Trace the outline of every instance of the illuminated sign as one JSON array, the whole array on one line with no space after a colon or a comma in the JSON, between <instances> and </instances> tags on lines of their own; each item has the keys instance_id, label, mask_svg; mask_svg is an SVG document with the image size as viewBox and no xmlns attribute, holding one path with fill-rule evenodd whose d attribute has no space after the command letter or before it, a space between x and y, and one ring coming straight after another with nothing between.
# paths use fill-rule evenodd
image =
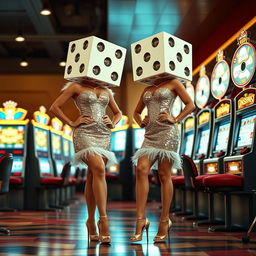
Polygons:
<instances>
[{"instance_id":1,"label":"illuminated sign","mask_svg":"<svg viewBox=\"0 0 256 256\"><path fill-rule=\"evenodd\" d=\"M253 105L255 101L255 94L253 93L245 93L242 97L238 99L238 110L246 107L250 105Z\"/></svg>"},{"instance_id":2,"label":"illuminated sign","mask_svg":"<svg viewBox=\"0 0 256 256\"><path fill-rule=\"evenodd\" d=\"M189 118L185 121L185 129L189 129L194 127L194 118L191 117Z\"/></svg>"},{"instance_id":3,"label":"illuminated sign","mask_svg":"<svg viewBox=\"0 0 256 256\"><path fill-rule=\"evenodd\" d=\"M203 124L204 123L209 122L210 118L210 112L206 111L202 112L199 116L198 121L199 124Z\"/></svg>"},{"instance_id":4,"label":"illuminated sign","mask_svg":"<svg viewBox=\"0 0 256 256\"><path fill-rule=\"evenodd\" d=\"M230 104L228 103L224 103L220 105L216 110L216 118L218 118L225 115L230 113Z\"/></svg>"}]
</instances>

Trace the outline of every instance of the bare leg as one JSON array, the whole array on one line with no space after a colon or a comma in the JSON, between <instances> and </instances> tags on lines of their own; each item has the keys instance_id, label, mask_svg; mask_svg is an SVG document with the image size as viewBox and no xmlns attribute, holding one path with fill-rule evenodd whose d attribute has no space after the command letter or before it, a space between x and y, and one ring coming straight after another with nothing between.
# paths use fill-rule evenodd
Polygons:
<instances>
[{"instance_id":1,"label":"bare leg","mask_svg":"<svg viewBox=\"0 0 256 256\"><path fill-rule=\"evenodd\" d=\"M148 157L144 156L138 160L138 163L136 169L136 201L137 219L145 219L145 211L148 194L149 188L148 174L153 163L153 162L148 159ZM142 221L138 221L136 227L136 233L134 234L139 234L145 222L144 220Z\"/></svg>"},{"instance_id":2,"label":"bare leg","mask_svg":"<svg viewBox=\"0 0 256 256\"><path fill-rule=\"evenodd\" d=\"M169 212L173 195L173 184L171 178L171 173L172 163L173 162L168 159L164 159L158 163L158 171L159 177L161 184L161 192L162 210L160 218L161 221L165 221L169 219ZM168 225L166 224L169 222L160 222L158 231L157 235L162 236L166 234Z\"/></svg>"},{"instance_id":3,"label":"bare leg","mask_svg":"<svg viewBox=\"0 0 256 256\"><path fill-rule=\"evenodd\" d=\"M98 155L94 154L87 156L87 158L86 163L91 171L92 175L92 187L95 200L99 213L100 217L106 216L107 215L106 211L107 195L107 186L105 178L105 163L102 157ZM108 225L107 218L102 218L101 221L101 234L104 235L108 235Z\"/></svg>"},{"instance_id":4,"label":"bare leg","mask_svg":"<svg viewBox=\"0 0 256 256\"><path fill-rule=\"evenodd\" d=\"M85 198L87 205L88 217L87 222L87 226L88 224L90 234L92 235L96 234L95 217L95 213L96 205L93 191L92 186L93 181L93 177L92 173L90 169L88 169L86 183L84 192Z\"/></svg>"}]
</instances>

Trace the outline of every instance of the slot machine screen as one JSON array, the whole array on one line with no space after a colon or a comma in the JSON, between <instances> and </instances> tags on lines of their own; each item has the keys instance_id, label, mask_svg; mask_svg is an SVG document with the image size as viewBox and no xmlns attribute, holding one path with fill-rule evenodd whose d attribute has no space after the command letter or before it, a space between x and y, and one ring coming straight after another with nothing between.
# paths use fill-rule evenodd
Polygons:
<instances>
[{"instance_id":1,"label":"slot machine screen","mask_svg":"<svg viewBox=\"0 0 256 256\"><path fill-rule=\"evenodd\" d=\"M242 147L247 146L252 144L253 135L254 131L255 122L256 118L256 114L250 116L244 117L240 119L239 128L237 140L237 147Z\"/></svg>"},{"instance_id":2,"label":"slot machine screen","mask_svg":"<svg viewBox=\"0 0 256 256\"><path fill-rule=\"evenodd\" d=\"M207 153L209 138L210 133L210 129L208 128L201 130L201 132L199 134L199 142L197 152L197 154L205 154Z\"/></svg>"},{"instance_id":3,"label":"slot machine screen","mask_svg":"<svg viewBox=\"0 0 256 256\"><path fill-rule=\"evenodd\" d=\"M193 132L190 133L185 136L185 147L184 154L190 157L192 156L192 150L193 146L194 134Z\"/></svg>"},{"instance_id":4,"label":"slot machine screen","mask_svg":"<svg viewBox=\"0 0 256 256\"><path fill-rule=\"evenodd\" d=\"M35 147L36 151L45 152L49 153L48 152L48 131L37 127L34 127L35 144Z\"/></svg>"},{"instance_id":5,"label":"slot machine screen","mask_svg":"<svg viewBox=\"0 0 256 256\"><path fill-rule=\"evenodd\" d=\"M24 149L25 137L25 126L19 125L0 125L0 148L3 149Z\"/></svg>"},{"instance_id":6,"label":"slot machine screen","mask_svg":"<svg viewBox=\"0 0 256 256\"><path fill-rule=\"evenodd\" d=\"M61 136L57 134L51 133L51 139L52 149L52 153L55 155L61 155Z\"/></svg>"},{"instance_id":7,"label":"slot machine screen","mask_svg":"<svg viewBox=\"0 0 256 256\"><path fill-rule=\"evenodd\" d=\"M70 154L69 144L70 145L68 140L64 139L63 140L63 150L64 156L65 158L69 158Z\"/></svg>"},{"instance_id":8,"label":"slot machine screen","mask_svg":"<svg viewBox=\"0 0 256 256\"><path fill-rule=\"evenodd\" d=\"M137 150L141 148L144 138L145 130L144 128L137 128L139 129L135 129L134 132L134 140L135 150Z\"/></svg>"},{"instance_id":9,"label":"slot machine screen","mask_svg":"<svg viewBox=\"0 0 256 256\"><path fill-rule=\"evenodd\" d=\"M111 140L111 150L114 151L125 151L126 144L126 140L127 130L123 130L119 131L113 132L113 136Z\"/></svg>"},{"instance_id":10,"label":"slot machine screen","mask_svg":"<svg viewBox=\"0 0 256 256\"><path fill-rule=\"evenodd\" d=\"M227 146L229 134L230 126L230 122L227 123L218 125L216 136L216 141L213 152L214 151L221 151L221 150L225 151L227 150Z\"/></svg>"},{"instance_id":11,"label":"slot machine screen","mask_svg":"<svg viewBox=\"0 0 256 256\"><path fill-rule=\"evenodd\" d=\"M51 168L49 163L48 158L45 158L41 157L39 158L40 172L44 174L44 175L50 173L51 173Z\"/></svg>"}]
</instances>

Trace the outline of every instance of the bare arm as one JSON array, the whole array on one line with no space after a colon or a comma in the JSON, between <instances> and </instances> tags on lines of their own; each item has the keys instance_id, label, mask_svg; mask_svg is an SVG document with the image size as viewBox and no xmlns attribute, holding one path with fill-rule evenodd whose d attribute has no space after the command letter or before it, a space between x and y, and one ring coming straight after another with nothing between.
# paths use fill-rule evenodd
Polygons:
<instances>
[{"instance_id":1,"label":"bare arm","mask_svg":"<svg viewBox=\"0 0 256 256\"><path fill-rule=\"evenodd\" d=\"M175 83L175 90L176 94L180 97L182 101L185 105L185 107L183 110L175 119L176 122L180 122L181 121L189 114L195 109L195 106L191 98L187 92L184 87L179 81L175 79L174 81L173 79L173 83Z\"/></svg>"},{"instance_id":2,"label":"bare arm","mask_svg":"<svg viewBox=\"0 0 256 256\"><path fill-rule=\"evenodd\" d=\"M53 103L50 108L50 111L58 118L63 122L71 126L71 127L75 127L82 123L89 123L91 122L90 118L89 118L85 116L81 116L74 122L67 117L64 113L61 108L65 103L75 95L78 94L79 85L74 83L62 92L59 96Z\"/></svg>"},{"instance_id":3,"label":"bare arm","mask_svg":"<svg viewBox=\"0 0 256 256\"><path fill-rule=\"evenodd\" d=\"M109 92L110 102L109 100L109 105L108 105L113 113L112 123L114 127L118 122L119 122L122 116L122 113L117 104L113 96L113 93L111 92Z\"/></svg>"},{"instance_id":4,"label":"bare arm","mask_svg":"<svg viewBox=\"0 0 256 256\"><path fill-rule=\"evenodd\" d=\"M145 107L145 105L143 101L143 96L146 90L145 88L144 90L135 109L134 112L133 117L134 119L141 128L143 125L143 121L141 117L141 114L143 110Z\"/></svg>"}]
</instances>

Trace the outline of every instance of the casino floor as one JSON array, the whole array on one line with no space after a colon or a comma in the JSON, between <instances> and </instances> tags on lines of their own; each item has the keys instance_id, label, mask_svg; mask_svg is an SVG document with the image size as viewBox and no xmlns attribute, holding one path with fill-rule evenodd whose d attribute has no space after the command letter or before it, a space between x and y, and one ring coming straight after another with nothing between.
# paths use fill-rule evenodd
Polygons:
<instances>
[{"instance_id":1,"label":"casino floor","mask_svg":"<svg viewBox=\"0 0 256 256\"><path fill-rule=\"evenodd\" d=\"M149 243L147 244L145 233L142 242L133 243L129 242L129 237L134 230L135 210L135 203L131 202L110 202L108 205L108 210L110 229L112 239L111 246L103 245L98 242L88 242L87 232L85 227L86 213L86 207L81 196L78 196L78 200L67 209L57 212L24 211L14 212L0 212L0 226L8 227L11 231L11 236L0 235L0 255L10 255L14 256L19 255L25 256L32 255L48 256L53 255L60 255L64 256L69 255L75 256L94 255L154 255L152 256L166 255L213 256L218 255L243 256L256 255L256 237L252 236L249 244L244 244L240 241L244 233L208 233L207 226L198 228L194 228L191 221L183 221L181 217L171 216L173 222L173 226L171 232L170 242L159 244L154 244L152 240L157 231L158 220L160 212L159 209L160 203L148 203L147 216L151 223L149 230Z\"/></svg>"}]
</instances>

